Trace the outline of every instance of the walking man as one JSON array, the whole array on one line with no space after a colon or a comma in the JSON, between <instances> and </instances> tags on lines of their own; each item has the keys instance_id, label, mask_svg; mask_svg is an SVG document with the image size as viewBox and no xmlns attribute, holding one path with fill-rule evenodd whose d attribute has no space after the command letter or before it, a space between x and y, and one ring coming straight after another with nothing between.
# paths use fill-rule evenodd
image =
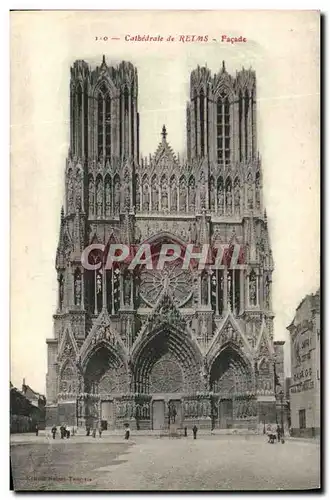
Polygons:
<instances>
[{"instance_id":1,"label":"walking man","mask_svg":"<svg viewBox=\"0 0 330 500\"><path fill-rule=\"evenodd\" d=\"M57 429L56 425L54 425L51 430L53 438L54 440L56 435Z\"/></svg>"},{"instance_id":2,"label":"walking man","mask_svg":"<svg viewBox=\"0 0 330 500\"><path fill-rule=\"evenodd\" d=\"M197 433L198 429L196 425L195 424L192 430L193 430L193 438L196 439L197 437Z\"/></svg>"}]
</instances>

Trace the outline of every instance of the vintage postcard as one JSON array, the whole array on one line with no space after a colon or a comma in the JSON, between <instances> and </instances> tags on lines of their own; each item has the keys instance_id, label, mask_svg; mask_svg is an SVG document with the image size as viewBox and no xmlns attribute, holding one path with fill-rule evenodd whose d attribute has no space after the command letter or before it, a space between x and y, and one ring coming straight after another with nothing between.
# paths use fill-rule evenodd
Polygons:
<instances>
[{"instance_id":1,"label":"vintage postcard","mask_svg":"<svg viewBox=\"0 0 330 500\"><path fill-rule=\"evenodd\" d=\"M15 490L144 490L184 491L308 490L320 488L320 206L320 13L316 11L273 11L11 11L11 369L10 392L11 466Z\"/></svg>"}]
</instances>

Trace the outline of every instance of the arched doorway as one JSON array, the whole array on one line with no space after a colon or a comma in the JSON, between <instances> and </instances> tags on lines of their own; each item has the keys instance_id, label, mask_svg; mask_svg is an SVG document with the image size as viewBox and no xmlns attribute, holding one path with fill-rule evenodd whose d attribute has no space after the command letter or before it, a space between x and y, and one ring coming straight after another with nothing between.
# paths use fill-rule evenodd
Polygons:
<instances>
[{"instance_id":1,"label":"arched doorway","mask_svg":"<svg viewBox=\"0 0 330 500\"><path fill-rule=\"evenodd\" d=\"M228 428L248 425L256 416L256 403L253 391L252 365L238 349L230 343L223 347L211 365L210 376L210 382L211 390L214 394L213 401L213 411L214 419L213 426L223 428Z\"/></svg>"},{"instance_id":2,"label":"arched doorway","mask_svg":"<svg viewBox=\"0 0 330 500\"><path fill-rule=\"evenodd\" d=\"M103 429L115 429L116 417L114 397L121 392L127 392L127 370L125 364L118 354L105 343L101 342L91 351L85 363L84 380L84 393L87 395L85 401L85 421L87 425L101 425Z\"/></svg>"},{"instance_id":3,"label":"arched doorway","mask_svg":"<svg viewBox=\"0 0 330 500\"><path fill-rule=\"evenodd\" d=\"M183 423L184 414L182 406L182 399L184 394L193 393L201 389L201 355L187 333L172 325L167 324L162 326L159 330L149 335L147 340L141 344L140 348L136 354L134 362L135 370L134 376L135 380L135 392L150 395L151 403L151 424L153 429L159 429L170 424L170 418L175 417L175 423L179 426Z\"/></svg>"}]
</instances>

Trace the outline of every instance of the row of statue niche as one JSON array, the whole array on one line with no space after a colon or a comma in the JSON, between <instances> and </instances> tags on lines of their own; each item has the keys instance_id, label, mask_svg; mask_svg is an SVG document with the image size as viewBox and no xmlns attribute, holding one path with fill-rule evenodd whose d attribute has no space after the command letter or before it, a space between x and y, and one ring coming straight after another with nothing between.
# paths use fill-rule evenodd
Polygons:
<instances>
[{"instance_id":1,"label":"row of statue niche","mask_svg":"<svg viewBox=\"0 0 330 500\"><path fill-rule=\"evenodd\" d=\"M156 180L149 187L149 182L144 182L141 190L138 179L136 189L136 206L137 210L148 211L158 211L158 210L175 212L179 210L181 212L194 212L196 208L196 187L195 180L192 176L187 185L186 180L182 177L179 182L179 190L177 187L177 182L175 178L171 179L169 185L166 179L162 179L159 187ZM206 187L204 174L202 171L199 185L200 199L200 208L206 208Z\"/></svg>"},{"instance_id":2,"label":"row of statue niche","mask_svg":"<svg viewBox=\"0 0 330 500\"><path fill-rule=\"evenodd\" d=\"M122 418L134 418L136 414L136 405L134 401L116 401L116 416Z\"/></svg>"},{"instance_id":3,"label":"row of statue niche","mask_svg":"<svg viewBox=\"0 0 330 500\"><path fill-rule=\"evenodd\" d=\"M96 217L109 216L113 213L119 214L120 209L121 193L123 193L123 209L130 209L131 203L131 194L129 174L126 171L124 179L123 186L121 186L119 178L115 176L113 187L110 179L106 177L104 184L102 180L98 179L96 183L96 193L95 190L95 186L94 179L90 178L89 183L89 210L90 216L96 215Z\"/></svg>"},{"instance_id":4,"label":"row of statue niche","mask_svg":"<svg viewBox=\"0 0 330 500\"><path fill-rule=\"evenodd\" d=\"M142 184L142 206L139 180L137 180L136 191L136 210L149 211L168 210L176 212L177 210L194 212L196 208L196 190L195 179L191 177L187 184L185 179L181 178L179 182L179 197L176 178L172 178L169 187L166 179L162 180L160 187L155 180L152 184L150 190L148 181ZM130 208L130 177L126 171L122 190L119 177L115 176L113 192L111 178L106 178L104 184L101 178L96 181L96 194L94 179L90 177L89 184L89 213L98 217L107 216L113 212L117 214L120 210L121 191L123 191L123 198L124 208ZM222 181L217 184L217 213L225 214L239 213L241 201L241 188L239 180L235 178L233 193L231 182L227 184L225 190ZM81 208L82 190L82 174L79 169L74 182L71 170L68 176L68 202L69 212L73 211L74 203L74 191L76 195L76 208ZM251 172L247 179L247 204L249 209L253 209L254 201L254 190ZM206 208L206 187L204 171L202 172L199 183L200 199L200 208ZM210 208L215 212L215 182L212 176L210 182ZM260 177L256 176L255 195L256 207L260 208Z\"/></svg>"},{"instance_id":5,"label":"row of statue niche","mask_svg":"<svg viewBox=\"0 0 330 500\"><path fill-rule=\"evenodd\" d=\"M76 381L65 380L61 380L60 383L59 392L62 393L76 393L77 391L77 385Z\"/></svg>"},{"instance_id":6,"label":"row of statue niche","mask_svg":"<svg viewBox=\"0 0 330 500\"><path fill-rule=\"evenodd\" d=\"M252 401L238 401L240 402L236 402L235 409L234 408L235 418L240 419L244 419L257 416L257 409L256 402Z\"/></svg>"},{"instance_id":7,"label":"row of statue niche","mask_svg":"<svg viewBox=\"0 0 330 500\"><path fill-rule=\"evenodd\" d=\"M185 417L191 418L206 417L210 416L211 407L210 402L211 401L205 400L200 401L194 400L190 400L192 401L185 401L184 404L184 411Z\"/></svg>"}]
</instances>

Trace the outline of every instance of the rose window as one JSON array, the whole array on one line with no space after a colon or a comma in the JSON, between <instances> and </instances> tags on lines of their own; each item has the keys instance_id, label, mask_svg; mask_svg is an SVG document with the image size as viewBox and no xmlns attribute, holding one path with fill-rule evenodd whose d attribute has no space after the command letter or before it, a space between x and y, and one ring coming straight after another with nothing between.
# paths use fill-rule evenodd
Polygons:
<instances>
[{"instance_id":1,"label":"rose window","mask_svg":"<svg viewBox=\"0 0 330 500\"><path fill-rule=\"evenodd\" d=\"M182 269L182 262L178 261L168 265L165 264L164 269L160 270L153 270L143 269L141 272L141 276L140 295L146 304L151 307L155 304L162 293L166 288L178 307L183 306L190 298L192 294L193 281L191 271Z\"/></svg>"},{"instance_id":2,"label":"rose window","mask_svg":"<svg viewBox=\"0 0 330 500\"><path fill-rule=\"evenodd\" d=\"M162 359L155 363L151 373L151 392L170 393L181 391L183 390L183 376L182 371L179 365L176 361L170 359Z\"/></svg>"}]
</instances>

